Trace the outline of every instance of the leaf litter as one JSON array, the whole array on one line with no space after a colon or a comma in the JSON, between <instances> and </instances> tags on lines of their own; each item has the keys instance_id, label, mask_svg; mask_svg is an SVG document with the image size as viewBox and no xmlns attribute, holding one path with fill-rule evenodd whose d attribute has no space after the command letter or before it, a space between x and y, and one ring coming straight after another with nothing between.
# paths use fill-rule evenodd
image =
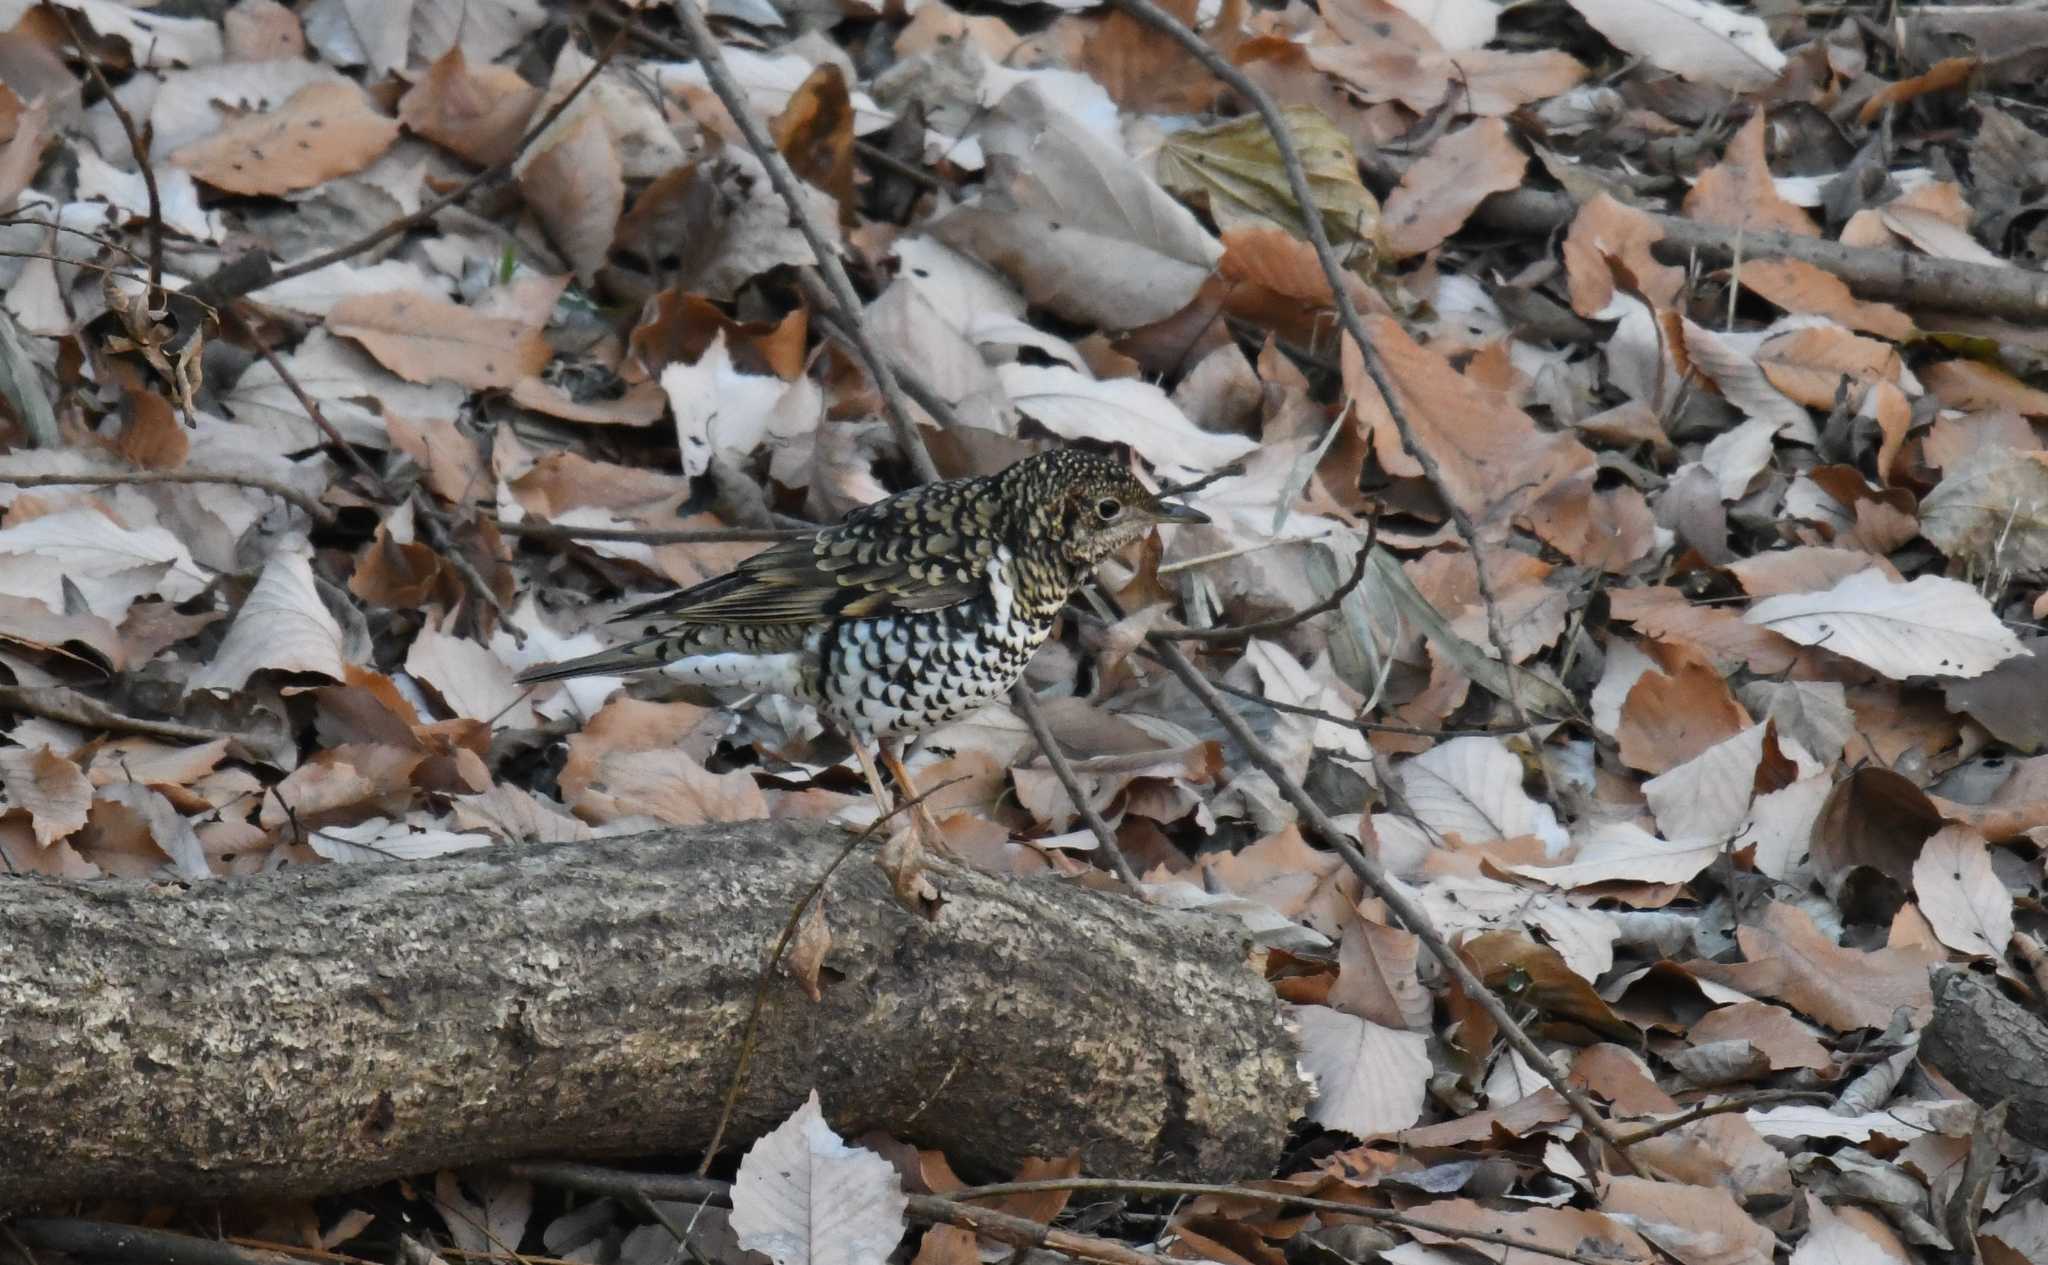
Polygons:
<instances>
[{"instance_id":1,"label":"leaf litter","mask_svg":"<svg viewBox=\"0 0 2048 1265\"><path fill-rule=\"evenodd\" d=\"M2038 1259L2048 1237L2021 1140L1961 1190L1978 1105L1911 1049L1931 1016L1930 966L1972 962L2035 995L2048 789L2040 757L2043 421L2038 335L1995 296L2048 253L2028 206L2047 146L2032 85L1954 51L1983 33L1961 9L1909 11L1883 33L1840 13L1681 0L1221 5L1202 35L1278 100L1345 280L1439 482L1432 485L1338 321L1271 135L1157 30L1098 4L795 8L757 1L714 6L728 56L863 290L868 328L960 422L923 429L944 474L987 472L1046 442L1121 442L1170 483L1242 467L1191 495L1213 524L1171 529L1100 576L1135 613L1108 626L1074 611L1027 675L1086 796L1159 903L1241 919L1322 1088L1284 1189L1425 1218L1419 1231L1205 1195L1158 1217L1097 1223L1186 1259L1269 1261L1314 1247L1442 1261L1460 1226L1609 1260ZM102 89L49 11L16 8L0 105L4 401L0 411L0 859L11 874L204 878L760 816L871 817L841 745L789 700L679 697L605 678L521 691L521 668L592 649L606 612L726 569L770 537L905 486L875 389L797 277L814 256L675 30L652 12L600 62L552 5L418 5L366 26L356 4L242 0L217 19L72 0L62 7L146 134L154 194ZM1563 1101L1334 856L1306 842L1293 805L1147 652L1147 636L1278 619L1333 597L1377 519L1365 580L1328 614L1190 647L1294 778L1410 889L1582 1089L1641 1133L1638 1178L1609 1173ZM1019 719L1001 706L930 735L911 764L954 783L933 807L961 854L1008 871L1114 887L1073 799ZM803 1224L742 1165L735 1210L690 1231L699 1252L877 1260L902 1236L901 1192L826 1127L814 1103L771 1141L849 1192ZM651 1265L678 1247L619 1208L541 1218L519 1182L444 1174L432 1196L456 1249L546 1248ZM1882 285L1799 242L1915 254L1940 286ZM972 1259L973 1235L934 1227L915 1260ZM797 963L806 988L833 988L822 922ZM298 1237L330 1251L374 1222L359 1217ZM2048 45L2037 14L2011 13L1999 39ZM288 275L219 281L249 251ZM1450 510L1476 524L1485 585Z\"/></svg>"}]
</instances>

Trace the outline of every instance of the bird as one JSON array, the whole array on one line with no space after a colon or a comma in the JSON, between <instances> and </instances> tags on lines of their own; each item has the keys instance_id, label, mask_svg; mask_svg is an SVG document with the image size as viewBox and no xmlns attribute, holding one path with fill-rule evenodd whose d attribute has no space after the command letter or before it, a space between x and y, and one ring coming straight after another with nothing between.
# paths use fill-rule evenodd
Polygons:
<instances>
[{"instance_id":1,"label":"bird","mask_svg":"<svg viewBox=\"0 0 2048 1265\"><path fill-rule=\"evenodd\" d=\"M874 747L913 809L916 827L934 849L945 846L901 762L901 744L1008 694L1049 634L1060 611L1096 565L1160 524L1206 524L1207 515L1149 490L1132 474L1128 453L1055 446L989 475L932 482L855 508L834 524L774 545L722 575L625 609L611 620L633 627L629 640L610 649L530 670L518 678L524 685L588 675L655 671L684 683L785 695L811 704L848 739L881 812L895 811L869 748Z\"/></svg>"}]
</instances>

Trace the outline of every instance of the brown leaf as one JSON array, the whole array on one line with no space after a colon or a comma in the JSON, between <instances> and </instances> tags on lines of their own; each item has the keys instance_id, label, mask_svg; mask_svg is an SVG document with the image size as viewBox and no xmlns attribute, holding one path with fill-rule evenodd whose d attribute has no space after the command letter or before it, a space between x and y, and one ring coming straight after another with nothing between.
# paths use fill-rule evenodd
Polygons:
<instances>
[{"instance_id":1,"label":"brown leaf","mask_svg":"<svg viewBox=\"0 0 2048 1265\"><path fill-rule=\"evenodd\" d=\"M1571 437L1542 432L1528 415L1497 393L1476 386L1436 352L1415 342L1395 319L1372 316L1365 322L1399 394L1417 442L1436 458L1448 495L1476 520L1483 538L1504 536L1513 516L1538 500L1555 484L1592 465L1594 455ZM1376 455L1389 472L1405 477L1420 477L1423 467L1407 453L1376 388L1365 375L1361 354L1347 337L1344 344L1344 384L1371 429Z\"/></svg>"},{"instance_id":2,"label":"brown leaf","mask_svg":"<svg viewBox=\"0 0 2048 1265\"><path fill-rule=\"evenodd\" d=\"M1713 1009L1690 1027L1686 1039L1695 1046L1724 1041L1746 1041L1764 1054L1773 1072L1801 1068L1825 1071L1833 1066L1833 1058L1812 1031L1785 1008L1762 1002L1744 1002Z\"/></svg>"},{"instance_id":3,"label":"brown leaf","mask_svg":"<svg viewBox=\"0 0 2048 1265\"><path fill-rule=\"evenodd\" d=\"M476 165L490 167L515 157L523 131L543 94L509 66L487 64L471 69L466 62L459 42L436 60L399 102L400 119L415 132Z\"/></svg>"},{"instance_id":4,"label":"brown leaf","mask_svg":"<svg viewBox=\"0 0 2048 1265\"><path fill-rule=\"evenodd\" d=\"M1729 143L1720 163L1703 171L1683 202L1684 213L1688 218L1733 229L1783 232L1815 238L1820 232L1806 211L1785 201L1775 189L1765 152L1766 114L1759 108Z\"/></svg>"},{"instance_id":5,"label":"brown leaf","mask_svg":"<svg viewBox=\"0 0 2048 1265\"><path fill-rule=\"evenodd\" d=\"M853 105L843 71L835 62L822 62L791 95L786 108L770 122L772 139L799 178L832 195L838 204L842 224L850 228L858 222L855 188Z\"/></svg>"},{"instance_id":6,"label":"brown leaf","mask_svg":"<svg viewBox=\"0 0 2048 1265\"><path fill-rule=\"evenodd\" d=\"M1203 115L1211 109L1224 88L1179 43L1118 9L1106 13L1066 16L1056 21L1048 34L1067 52L1067 62L1099 83L1120 106L1134 114ZM1196 5L1187 0L1170 0L1161 7L1190 24L1196 24Z\"/></svg>"},{"instance_id":7,"label":"brown leaf","mask_svg":"<svg viewBox=\"0 0 2048 1265\"><path fill-rule=\"evenodd\" d=\"M350 82L326 80L307 85L276 110L232 120L212 136L172 152L169 161L216 188L243 195L278 195L317 185L333 177L358 173L380 156L400 134L400 124L376 111L362 90Z\"/></svg>"},{"instance_id":8,"label":"brown leaf","mask_svg":"<svg viewBox=\"0 0 2048 1265\"><path fill-rule=\"evenodd\" d=\"M832 937L826 918L826 897L822 892L809 903L799 923L785 955L784 967L799 983L812 1002L822 1002L820 974L832 944Z\"/></svg>"},{"instance_id":9,"label":"brown leaf","mask_svg":"<svg viewBox=\"0 0 2048 1265\"><path fill-rule=\"evenodd\" d=\"M1433 1001L1415 973L1420 943L1412 933L1362 918L1347 926L1340 948L1338 979L1329 991L1329 1006L1389 1028L1427 1032L1433 1008Z\"/></svg>"},{"instance_id":10,"label":"brown leaf","mask_svg":"<svg viewBox=\"0 0 2048 1265\"><path fill-rule=\"evenodd\" d=\"M78 765L44 745L31 749L16 747L0 748L0 812L27 814L37 847L46 847L84 827L93 797L92 787Z\"/></svg>"},{"instance_id":11,"label":"brown leaf","mask_svg":"<svg viewBox=\"0 0 2048 1265\"><path fill-rule=\"evenodd\" d=\"M1489 1232L1550 1249L1553 1254L1645 1261L1655 1259L1655 1251L1624 1221L1589 1210L1570 1208L1535 1208L1519 1211L1497 1211L1467 1198L1419 1203L1408 1209L1409 1214L1427 1223L1468 1231ZM1553 1257L1509 1249L1497 1258L1491 1248L1487 1255L1505 1265L1537 1265ZM1410 1230L1423 1243L1459 1246L1460 1239L1431 1230Z\"/></svg>"},{"instance_id":12,"label":"brown leaf","mask_svg":"<svg viewBox=\"0 0 2048 1265\"><path fill-rule=\"evenodd\" d=\"M1617 1176L1608 1182L1599 1206L1627 1223L1644 1238L1684 1265L1771 1265L1775 1258L1776 1238L1746 1213L1728 1190L1717 1186L1679 1185L1637 1177Z\"/></svg>"},{"instance_id":13,"label":"brown leaf","mask_svg":"<svg viewBox=\"0 0 2048 1265\"><path fill-rule=\"evenodd\" d=\"M1715 666L1696 653L1652 642L1650 648L1665 669L1646 672L1626 694L1618 736L1622 761L1633 768L1660 774L1681 765L1751 726L1750 719Z\"/></svg>"},{"instance_id":14,"label":"brown leaf","mask_svg":"<svg viewBox=\"0 0 2048 1265\"><path fill-rule=\"evenodd\" d=\"M420 293L394 291L345 298L332 307L326 321L331 332L359 341L383 366L412 382L453 381L476 389L508 388L522 378L538 373L553 355L541 331L524 322L483 315L468 307Z\"/></svg>"},{"instance_id":15,"label":"brown leaf","mask_svg":"<svg viewBox=\"0 0 2048 1265\"><path fill-rule=\"evenodd\" d=\"M1741 285L1788 312L1824 315L1849 327L1896 340L1911 338L1915 327L1903 311L1886 303L1858 300L1845 282L1816 266L1798 259L1746 259L1732 275Z\"/></svg>"},{"instance_id":16,"label":"brown leaf","mask_svg":"<svg viewBox=\"0 0 2048 1265\"><path fill-rule=\"evenodd\" d=\"M1581 206L1565 236L1565 277L1571 293L1571 308L1584 317L1599 315L1613 302L1617 279L1659 307L1669 307L1686 283L1686 270L1657 262L1650 249L1663 239L1663 231L1649 215L1604 193Z\"/></svg>"},{"instance_id":17,"label":"brown leaf","mask_svg":"<svg viewBox=\"0 0 2048 1265\"><path fill-rule=\"evenodd\" d=\"M597 272L606 263L624 204L623 169L614 138L595 111L584 115L548 148L529 160L518 176L521 189L552 240L574 268L580 281L587 286L594 284Z\"/></svg>"},{"instance_id":18,"label":"brown leaf","mask_svg":"<svg viewBox=\"0 0 2048 1265\"><path fill-rule=\"evenodd\" d=\"M1694 961L1685 966L1697 976L1720 979L1747 992L1775 997L1838 1031L1886 1027L1901 1006L1923 1020L1932 1008L1927 971L1942 955L1928 951L1891 948L1865 952L1841 947L1817 928L1809 915L1794 906L1775 902L1766 909L1759 925L1738 928L1737 939L1748 961L1730 966Z\"/></svg>"},{"instance_id":19,"label":"brown leaf","mask_svg":"<svg viewBox=\"0 0 2048 1265\"><path fill-rule=\"evenodd\" d=\"M1482 119L1443 136L1404 174L1398 187L1386 200L1383 221L1389 258L1400 259L1432 250L1458 229L1489 194L1519 187L1528 160L1510 137L1506 126L1500 119Z\"/></svg>"},{"instance_id":20,"label":"brown leaf","mask_svg":"<svg viewBox=\"0 0 2048 1265\"><path fill-rule=\"evenodd\" d=\"M190 434L179 420L172 403L159 393L149 390L132 390L127 395L128 417L115 443L116 450L134 464L145 469L168 470L182 465L190 451L191 443Z\"/></svg>"}]
</instances>

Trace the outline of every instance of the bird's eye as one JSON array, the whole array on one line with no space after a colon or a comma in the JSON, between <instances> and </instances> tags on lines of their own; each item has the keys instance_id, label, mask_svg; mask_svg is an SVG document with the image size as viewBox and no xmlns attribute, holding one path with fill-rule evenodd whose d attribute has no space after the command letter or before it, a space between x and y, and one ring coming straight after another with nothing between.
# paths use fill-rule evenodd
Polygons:
<instances>
[{"instance_id":1,"label":"bird's eye","mask_svg":"<svg viewBox=\"0 0 2048 1265\"><path fill-rule=\"evenodd\" d=\"M1104 522L1112 522L1119 516L1123 508L1120 502L1112 498L1103 498L1095 507L1098 518Z\"/></svg>"}]
</instances>

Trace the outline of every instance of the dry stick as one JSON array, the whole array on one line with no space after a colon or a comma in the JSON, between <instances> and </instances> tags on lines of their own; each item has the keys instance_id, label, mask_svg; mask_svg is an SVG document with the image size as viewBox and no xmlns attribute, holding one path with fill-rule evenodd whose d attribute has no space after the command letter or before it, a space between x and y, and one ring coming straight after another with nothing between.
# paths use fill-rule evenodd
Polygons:
<instances>
[{"instance_id":1,"label":"dry stick","mask_svg":"<svg viewBox=\"0 0 2048 1265\"><path fill-rule=\"evenodd\" d=\"M1328 282L1341 324L1359 347L1365 367L1405 447L1443 501L1473 560L1477 586L1487 614L1490 639L1507 670L1508 701L1519 725L1526 731L1530 724L1518 698L1503 620L1482 557L1475 523L1454 496L1434 455L1418 440L1399 395L1345 285L1345 273L1330 244L1303 165L1278 107L1269 94L1182 22L1150 0L1114 0L1121 9L1176 41L1226 85L1254 104L1278 150L1305 227ZM1562 1075L1437 931L1424 910L1329 820L1300 787L1292 783L1244 725L1173 644L1158 647L1170 668L1206 703L1315 829L1430 947L1504 1031L1508 1039L1568 1101L1596 1136L1613 1146L1625 1167L1636 1169L1591 1101Z\"/></svg>"},{"instance_id":2,"label":"dry stick","mask_svg":"<svg viewBox=\"0 0 2048 1265\"><path fill-rule=\"evenodd\" d=\"M1112 829L1091 804L1075 770L1058 747L1056 738L1044 717L1034 694L1020 681L1011 694L1012 702L1023 718L1081 819L1095 836L1117 876L1135 896L1143 893L1141 880L1123 854Z\"/></svg>"},{"instance_id":3,"label":"dry stick","mask_svg":"<svg viewBox=\"0 0 2048 1265\"><path fill-rule=\"evenodd\" d=\"M1215 686L1220 692L1263 705L1277 711L1298 715L1355 729L1364 733L1384 733L1442 740L1465 736L1503 736L1521 732L1517 726L1432 729L1400 723L1364 721L1315 708L1271 699L1259 693L1215 681Z\"/></svg>"},{"instance_id":4,"label":"dry stick","mask_svg":"<svg viewBox=\"0 0 2048 1265\"><path fill-rule=\"evenodd\" d=\"M495 524L502 534L559 543L569 543L580 540L617 541L656 544L683 543L771 543L813 534L815 529L737 528L697 529L641 529L582 527L549 523L517 522L499 519Z\"/></svg>"},{"instance_id":5,"label":"dry stick","mask_svg":"<svg viewBox=\"0 0 2048 1265\"><path fill-rule=\"evenodd\" d=\"M969 1187L948 1192L945 1198L958 1201L1026 1194L1066 1192L1185 1198L1217 1197L1357 1217L1379 1223L1474 1242L1509 1247L1534 1254L1574 1262L1598 1261L1603 1265L1637 1261L1649 1265L1648 1258L1604 1255L1596 1258L1531 1242L1524 1236L1469 1229L1393 1211L1241 1185L1075 1177L1012 1182Z\"/></svg>"},{"instance_id":6,"label":"dry stick","mask_svg":"<svg viewBox=\"0 0 2048 1265\"><path fill-rule=\"evenodd\" d=\"M1275 143L1310 240L1326 278L1341 325L1359 347L1365 368L1406 450L1443 501L1457 531L1473 558L1477 588L1487 615L1489 637L1506 670L1507 701L1519 725L1526 730L1530 724L1519 698L1504 622L1482 555L1476 524L1455 497L1434 454L1418 440L1402 400L1375 344L1370 339L1345 282L1347 276L1329 241L1308 177L1279 107L1270 95L1185 24L1150 0L1114 0L1124 11L1174 40L1205 66L1210 72L1254 106ZM1548 780L1547 766L1537 745L1539 766Z\"/></svg>"},{"instance_id":7,"label":"dry stick","mask_svg":"<svg viewBox=\"0 0 2048 1265\"><path fill-rule=\"evenodd\" d=\"M26 1241L79 1258L120 1261L155 1262L164 1265L286 1265L292 1258L178 1233L69 1217L24 1218L13 1223L15 1229Z\"/></svg>"},{"instance_id":8,"label":"dry stick","mask_svg":"<svg viewBox=\"0 0 2048 1265\"><path fill-rule=\"evenodd\" d=\"M860 321L861 302L833 246L807 210L802 185L770 137L726 65L719 46L695 0L676 0L674 7L693 52L704 69L707 80L769 176L813 254L827 288L860 357L883 398L887 418L904 453L922 482L937 481L939 474L916 431L916 419L907 408L894 372ZM620 39L639 26L636 19L620 30Z\"/></svg>"},{"instance_id":9,"label":"dry stick","mask_svg":"<svg viewBox=\"0 0 2048 1265\"><path fill-rule=\"evenodd\" d=\"M1606 1256L1595 1258L1543 1246L1518 1238L1345 1203L1239 1186L1073 1177L972 1187L940 1195L909 1195L908 1215L915 1220L972 1228L1000 1241L1025 1246L1044 1246L1089 1260L1124 1261L1134 1257L1146 1265L1160 1265L1158 1256L1138 1253L1114 1241L1064 1233L1038 1222L975 1207L966 1200L1015 1193L1075 1191L1165 1196L1215 1196L1343 1214L1455 1239L1510 1247L1557 1259L1610 1265L1642 1258ZM508 1174L539 1183L621 1198L634 1197L730 1203L730 1183L617 1170L587 1164L521 1162L506 1166ZM1053 1236L1031 1243L1010 1235L1036 1231L1066 1238L1067 1246ZM1123 1255L1092 1255L1100 1247L1117 1247Z\"/></svg>"},{"instance_id":10,"label":"dry stick","mask_svg":"<svg viewBox=\"0 0 2048 1265\"><path fill-rule=\"evenodd\" d=\"M0 475L0 483L21 487L39 487L73 485L96 486L165 484L221 484L256 489L278 497L296 506L322 525L332 524L335 514L314 497L281 482L260 476L218 471L173 470L169 471L135 471L122 473L43 475Z\"/></svg>"},{"instance_id":11,"label":"dry stick","mask_svg":"<svg viewBox=\"0 0 2048 1265\"><path fill-rule=\"evenodd\" d=\"M927 789L921 794L896 805L851 837L792 909L779 936L765 962L740 1043L738 1060L711 1140L703 1152L697 1175L704 1178L717 1154L743 1090L773 972L796 935L805 911L820 897L833 874L858 846L869 840L880 827L901 812L924 803L932 794L965 778L951 778Z\"/></svg>"},{"instance_id":12,"label":"dry stick","mask_svg":"<svg viewBox=\"0 0 2048 1265\"><path fill-rule=\"evenodd\" d=\"M331 444L337 447L386 502L399 500L386 482L324 416L324 412L247 319L224 307L223 318L233 320ZM519 629L510 619L500 599L461 550L455 547L449 534L447 520L434 506L418 501L420 524L434 552L449 563L484 603L491 608L505 628L519 636Z\"/></svg>"},{"instance_id":13,"label":"dry stick","mask_svg":"<svg viewBox=\"0 0 2048 1265\"><path fill-rule=\"evenodd\" d=\"M464 200L483 185L505 177L536 138L545 132L581 95L587 86L604 70L624 43L623 31L607 45L576 84L523 133L510 158L475 173L449 193L419 207L416 211L392 220L364 236L323 253L271 271L259 284L269 286L354 257L414 228L430 223L440 212Z\"/></svg>"},{"instance_id":14,"label":"dry stick","mask_svg":"<svg viewBox=\"0 0 2048 1265\"><path fill-rule=\"evenodd\" d=\"M1904 251L1849 246L1842 243L1774 231L1746 229L1741 232L1741 253L1751 260L1781 257L1802 261L1835 275L1860 295L1947 312L2034 323L2048 315L2048 275L2003 264L1986 264L1935 258ZM1550 233L1569 224L1580 206L1569 194L1528 189L1489 196L1475 212L1475 220L1488 226L1526 234ZM1651 246L1666 257L1697 254L1718 263L1734 258L1738 238L1735 230L1657 212L1646 212L1665 235Z\"/></svg>"},{"instance_id":15,"label":"dry stick","mask_svg":"<svg viewBox=\"0 0 2048 1265\"><path fill-rule=\"evenodd\" d=\"M1732 1096L1728 1098L1701 1104L1622 1136L1623 1145L1632 1146L1675 1131L1702 1119L1774 1103L1802 1101L1824 1103L1834 1103L1836 1095L1817 1091L1767 1090Z\"/></svg>"},{"instance_id":16,"label":"dry stick","mask_svg":"<svg viewBox=\"0 0 2048 1265\"><path fill-rule=\"evenodd\" d=\"M0 686L0 711L30 715L83 728L153 737L175 742L204 743L223 740L249 747L242 735L171 721L140 718L114 711L105 704L67 687L38 687Z\"/></svg>"},{"instance_id":17,"label":"dry stick","mask_svg":"<svg viewBox=\"0 0 2048 1265\"><path fill-rule=\"evenodd\" d=\"M145 184L148 207L147 238L149 246L148 267L148 283L151 293L161 289L163 246L164 233L159 190L151 161L139 130L130 114L113 90L97 60L80 37L70 14L60 6L55 11L84 62L92 79L122 127Z\"/></svg>"},{"instance_id":18,"label":"dry stick","mask_svg":"<svg viewBox=\"0 0 2048 1265\"><path fill-rule=\"evenodd\" d=\"M1248 758L1269 776L1319 842L1337 852L1351 870L1388 904L1404 926L1421 940L1500 1029L1506 1041L1562 1095L1594 1136L1613 1148L1622 1165L1632 1174L1640 1172L1594 1103L1561 1072L1447 940L1413 896L1339 828L1259 741L1246 723L1178 649L1170 643L1157 648L1166 665L1207 708L1244 749Z\"/></svg>"},{"instance_id":19,"label":"dry stick","mask_svg":"<svg viewBox=\"0 0 2048 1265\"><path fill-rule=\"evenodd\" d=\"M1147 632L1147 639L1156 642L1198 641L1203 642L1230 641L1284 632L1319 615L1337 610L1347 596L1361 584L1366 574L1376 539L1378 521L1376 515L1369 526L1367 540L1358 551L1353 574L1324 600L1290 615L1244 624L1220 626L1206 629L1172 629Z\"/></svg>"},{"instance_id":20,"label":"dry stick","mask_svg":"<svg viewBox=\"0 0 2048 1265\"><path fill-rule=\"evenodd\" d=\"M1108 1239L1060 1230L1045 1224L993 1210L979 1209L936 1196L909 1194L906 1211L911 1219L924 1223L954 1225L1018 1247L1041 1247L1104 1265L1159 1265L1159 1258ZM590 1165L558 1163L517 1163L506 1166L507 1173L536 1182L626 1199L636 1197L731 1203L731 1184L698 1178L681 1178L617 1171Z\"/></svg>"}]
</instances>

